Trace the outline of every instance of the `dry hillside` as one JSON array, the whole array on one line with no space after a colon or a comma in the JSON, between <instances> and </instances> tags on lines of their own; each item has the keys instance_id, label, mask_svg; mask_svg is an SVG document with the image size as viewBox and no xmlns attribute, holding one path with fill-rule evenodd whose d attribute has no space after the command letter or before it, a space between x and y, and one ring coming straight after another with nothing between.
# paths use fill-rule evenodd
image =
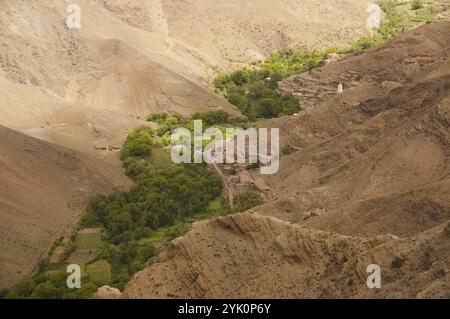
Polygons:
<instances>
[{"instance_id":1,"label":"dry hillside","mask_svg":"<svg viewBox=\"0 0 450 319\"><path fill-rule=\"evenodd\" d=\"M132 182L122 174L122 170L104 163L85 154L79 153L35 139L0 126L0 236L1 240L0 261L0 287L10 286L19 278L30 273L36 266L40 258L44 256L57 237L62 234L71 232L88 199L98 193L109 193L117 189L130 186Z\"/></svg>"},{"instance_id":2,"label":"dry hillside","mask_svg":"<svg viewBox=\"0 0 450 319\"><path fill-rule=\"evenodd\" d=\"M151 266L136 275L125 290L126 297L320 297L445 297L450 298L450 243L449 230L450 208L450 71L450 23L424 25L382 46L349 56L312 72L287 79L280 85L283 90L293 92L307 101L307 89L317 92L303 113L297 116L276 119L261 125L280 128L282 144L294 146L296 152L282 157L278 174L263 176L270 187L269 195L273 200L244 214L196 224L186 236L175 241L170 249ZM370 264L380 264L382 271L382 290L369 290L366 286L366 267ZM337 94L338 83L344 83L344 93ZM325 93L324 87L336 88Z\"/></svg>"},{"instance_id":3,"label":"dry hillside","mask_svg":"<svg viewBox=\"0 0 450 319\"><path fill-rule=\"evenodd\" d=\"M266 1L165 1L81 0L76 2L81 7L81 29L68 29L65 22L69 14L65 11L70 1L58 0L3 0L0 4L0 124L58 144L79 150L94 152L94 144L107 144L119 146L128 132L152 112L178 112L186 116L196 111L224 109L236 115L235 108L204 88L213 75L230 67L229 59L238 57L242 61L264 56L273 50L292 44L312 48L314 43L326 45L345 43L365 32L366 1L357 0Z\"/></svg>"},{"instance_id":4,"label":"dry hillside","mask_svg":"<svg viewBox=\"0 0 450 319\"><path fill-rule=\"evenodd\" d=\"M186 42L203 52L216 57L237 62L243 62L263 58L273 51L290 46L308 50L326 48L334 45L342 46L367 33L366 24L368 4L374 2L366 0L279 0L275 1L255 0L248 1L232 0L226 1L204 0L192 0L186 1L172 0L132 1L114 0L104 2L106 7L123 20L137 27Z\"/></svg>"},{"instance_id":5,"label":"dry hillside","mask_svg":"<svg viewBox=\"0 0 450 319\"><path fill-rule=\"evenodd\" d=\"M1 1L0 6L0 85L2 92L0 99L0 124L29 133L29 130L36 131L46 139L73 148L92 152L95 143L107 143L119 146L128 132L152 112L178 112L186 116L196 111L222 108L236 114L233 107L201 86L205 79L220 62L211 60L194 48L185 43L134 27L116 17L99 2L91 0L80 1L82 22L81 29L68 29L65 24L67 3L61 0L43 1Z\"/></svg>"}]
</instances>

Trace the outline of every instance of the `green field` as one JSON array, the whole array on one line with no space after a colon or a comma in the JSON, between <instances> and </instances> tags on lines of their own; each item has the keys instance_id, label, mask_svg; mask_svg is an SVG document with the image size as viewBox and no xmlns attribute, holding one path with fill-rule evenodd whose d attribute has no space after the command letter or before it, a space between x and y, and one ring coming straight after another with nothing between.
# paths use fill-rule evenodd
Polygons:
<instances>
[{"instance_id":1,"label":"green field","mask_svg":"<svg viewBox=\"0 0 450 319\"><path fill-rule=\"evenodd\" d=\"M87 264L86 272L90 280L95 283L99 285L103 285L108 284L111 280L111 265L105 260L100 260L88 265Z\"/></svg>"},{"instance_id":2,"label":"green field","mask_svg":"<svg viewBox=\"0 0 450 319\"><path fill-rule=\"evenodd\" d=\"M148 168L156 170L161 169L175 164L173 162L171 159L171 156L169 152L161 148L156 148L154 149L153 149L151 158L148 161Z\"/></svg>"},{"instance_id":3,"label":"green field","mask_svg":"<svg viewBox=\"0 0 450 319\"><path fill-rule=\"evenodd\" d=\"M86 233L80 232L77 235L77 237L75 243L76 251L89 251L93 252L97 251L101 248L102 244L102 240L100 231L96 231L98 232L91 232L93 233L87 232Z\"/></svg>"},{"instance_id":4,"label":"green field","mask_svg":"<svg viewBox=\"0 0 450 319\"><path fill-rule=\"evenodd\" d=\"M70 255L68 259L68 263L81 264L87 264L91 262L96 259L100 252L100 250L103 244L102 237L100 230L85 229L79 231L76 236L74 250Z\"/></svg>"}]
</instances>

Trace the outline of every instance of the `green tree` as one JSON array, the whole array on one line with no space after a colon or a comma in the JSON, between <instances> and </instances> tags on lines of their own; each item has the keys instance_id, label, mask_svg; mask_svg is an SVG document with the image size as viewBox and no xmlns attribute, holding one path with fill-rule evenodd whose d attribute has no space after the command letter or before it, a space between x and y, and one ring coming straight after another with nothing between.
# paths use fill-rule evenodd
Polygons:
<instances>
[{"instance_id":1,"label":"green tree","mask_svg":"<svg viewBox=\"0 0 450 319\"><path fill-rule=\"evenodd\" d=\"M266 98L259 101L254 105L252 110L252 114L254 118L270 118L277 117L279 113L279 108L277 105L276 101L272 98Z\"/></svg>"},{"instance_id":2,"label":"green tree","mask_svg":"<svg viewBox=\"0 0 450 319\"><path fill-rule=\"evenodd\" d=\"M296 97L290 92L281 96L279 100L280 106L281 112L280 110L280 115L291 115L296 113L300 111L301 109L298 101Z\"/></svg>"},{"instance_id":3,"label":"green tree","mask_svg":"<svg viewBox=\"0 0 450 319\"><path fill-rule=\"evenodd\" d=\"M230 122L230 117L228 113L222 110L217 111L201 112L200 112L193 114L192 119L195 120L201 120L203 121L205 126L212 126L218 124L226 124Z\"/></svg>"},{"instance_id":4,"label":"green tree","mask_svg":"<svg viewBox=\"0 0 450 319\"><path fill-rule=\"evenodd\" d=\"M413 0L411 4L412 11L413 10L417 10L423 8L423 4L421 0Z\"/></svg>"},{"instance_id":5,"label":"green tree","mask_svg":"<svg viewBox=\"0 0 450 319\"><path fill-rule=\"evenodd\" d=\"M123 211L125 212L115 213L110 216L107 226L107 231L108 235L114 243L118 243L122 240L125 235L124 233L132 228L133 224L133 220L131 215L129 212Z\"/></svg>"},{"instance_id":6,"label":"green tree","mask_svg":"<svg viewBox=\"0 0 450 319\"><path fill-rule=\"evenodd\" d=\"M240 86L248 82L248 75L247 70L240 70L233 72L230 77L232 82L234 82L235 85Z\"/></svg>"},{"instance_id":7,"label":"green tree","mask_svg":"<svg viewBox=\"0 0 450 319\"><path fill-rule=\"evenodd\" d=\"M63 295L60 289L56 288L51 282L46 282L38 285L31 295L32 300L33 299L60 299L64 296Z\"/></svg>"},{"instance_id":8,"label":"green tree","mask_svg":"<svg viewBox=\"0 0 450 319\"><path fill-rule=\"evenodd\" d=\"M277 89L278 87L278 82L282 80L284 77L282 73L277 71L275 72L273 72L268 83L268 87L272 89Z\"/></svg>"},{"instance_id":9,"label":"green tree","mask_svg":"<svg viewBox=\"0 0 450 319\"><path fill-rule=\"evenodd\" d=\"M20 280L17 283L14 287L14 288L10 290L6 296L7 299L17 299L28 298L32 293L36 287L36 283L34 279L30 277L25 277Z\"/></svg>"},{"instance_id":10,"label":"green tree","mask_svg":"<svg viewBox=\"0 0 450 319\"><path fill-rule=\"evenodd\" d=\"M232 93L228 95L227 100L232 104L236 106L242 113L247 114L249 104L247 98L243 95L236 93Z\"/></svg>"},{"instance_id":11,"label":"green tree","mask_svg":"<svg viewBox=\"0 0 450 319\"><path fill-rule=\"evenodd\" d=\"M131 156L142 158L149 157L154 146L154 135L153 130L149 127L145 126L141 126L128 135L123 148L122 155L122 159L124 160Z\"/></svg>"}]
</instances>

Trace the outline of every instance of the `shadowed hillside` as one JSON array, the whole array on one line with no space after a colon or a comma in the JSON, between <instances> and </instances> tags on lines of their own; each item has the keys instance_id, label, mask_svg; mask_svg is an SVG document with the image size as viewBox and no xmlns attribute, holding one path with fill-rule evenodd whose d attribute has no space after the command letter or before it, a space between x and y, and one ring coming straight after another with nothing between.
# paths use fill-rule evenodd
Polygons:
<instances>
[{"instance_id":1,"label":"shadowed hillside","mask_svg":"<svg viewBox=\"0 0 450 319\"><path fill-rule=\"evenodd\" d=\"M0 254L0 287L10 286L19 278L30 273L37 265L40 258L44 257L57 237L64 234L70 234L77 223L79 216L84 209L86 203L94 194L103 193L110 193L120 188L131 186L131 181L122 174L122 170L100 161L85 154L79 153L32 138L0 126L0 236L2 240Z\"/></svg>"}]
</instances>

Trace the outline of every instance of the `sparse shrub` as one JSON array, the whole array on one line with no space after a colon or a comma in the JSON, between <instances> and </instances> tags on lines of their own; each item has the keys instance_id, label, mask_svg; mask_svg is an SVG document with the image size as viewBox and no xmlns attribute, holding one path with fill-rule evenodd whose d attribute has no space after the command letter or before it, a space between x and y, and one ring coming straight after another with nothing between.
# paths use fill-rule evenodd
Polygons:
<instances>
[{"instance_id":1,"label":"sparse shrub","mask_svg":"<svg viewBox=\"0 0 450 319\"><path fill-rule=\"evenodd\" d=\"M241 194L237 195L234 199L235 210L239 212L245 211L261 204L264 202L260 195L254 192L248 192Z\"/></svg>"},{"instance_id":2,"label":"sparse shrub","mask_svg":"<svg viewBox=\"0 0 450 319\"><path fill-rule=\"evenodd\" d=\"M285 145L282 149L282 154L287 156L288 155L289 155L295 152L295 149L289 145Z\"/></svg>"},{"instance_id":3,"label":"sparse shrub","mask_svg":"<svg viewBox=\"0 0 450 319\"><path fill-rule=\"evenodd\" d=\"M43 258L45 259L41 259L38 264L38 271L41 272L46 271L48 268L50 264L50 262L49 258Z\"/></svg>"},{"instance_id":4,"label":"sparse shrub","mask_svg":"<svg viewBox=\"0 0 450 319\"><path fill-rule=\"evenodd\" d=\"M149 121L159 123L167 119L168 115L167 113L159 113L155 114L151 114L151 115L147 117L147 121Z\"/></svg>"},{"instance_id":5,"label":"sparse shrub","mask_svg":"<svg viewBox=\"0 0 450 319\"><path fill-rule=\"evenodd\" d=\"M423 8L423 4L421 0L413 0L411 4L412 11L413 10L417 10Z\"/></svg>"},{"instance_id":6,"label":"sparse shrub","mask_svg":"<svg viewBox=\"0 0 450 319\"><path fill-rule=\"evenodd\" d=\"M202 120L205 126L212 126L218 124L226 124L230 122L231 121L230 116L228 113L222 110L218 110L220 111L199 112L194 114L193 113L192 120Z\"/></svg>"},{"instance_id":7,"label":"sparse shrub","mask_svg":"<svg viewBox=\"0 0 450 319\"><path fill-rule=\"evenodd\" d=\"M398 6L398 1L396 0L382 0L380 3L380 7L382 10L384 12L388 14L396 7Z\"/></svg>"}]
</instances>

